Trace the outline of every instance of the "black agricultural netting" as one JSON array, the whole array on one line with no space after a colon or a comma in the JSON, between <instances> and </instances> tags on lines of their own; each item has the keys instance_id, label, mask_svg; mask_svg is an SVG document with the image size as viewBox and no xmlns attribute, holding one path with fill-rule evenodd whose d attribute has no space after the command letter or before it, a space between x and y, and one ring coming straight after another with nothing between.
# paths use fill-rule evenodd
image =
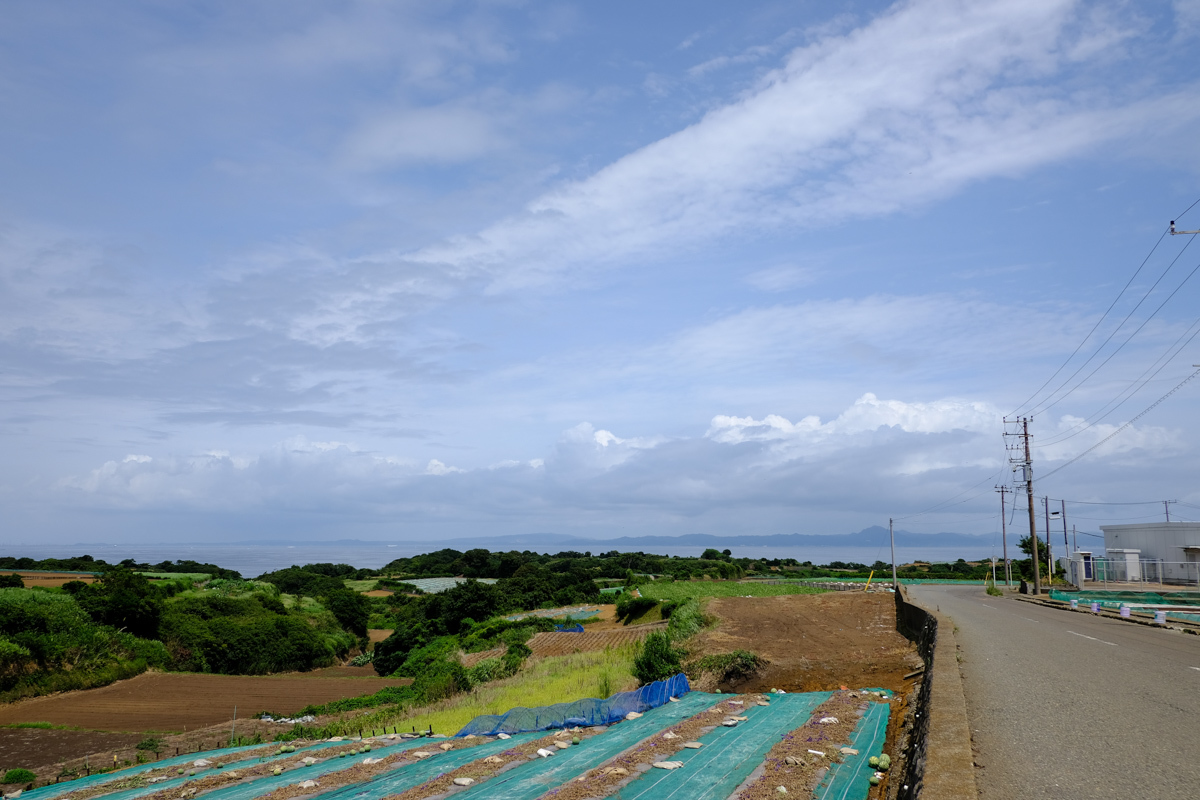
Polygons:
<instances>
[{"instance_id":1,"label":"black agricultural netting","mask_svg":"<svg viewBox=\"0 0 1200 800\"><path fill-rule=\"evenodd\" d=\"M606 699L591 698L534 708L515 708L502 715L482 715L474 719L458 732L455 736L509 734L521 732L573 727L607 725L625 718L631 712L641 713L665 704L673 697L679 697L690 690L686 676L681 673L671 678L649 684L633 691L618 693Z\"/></svg>"}]
</instances>

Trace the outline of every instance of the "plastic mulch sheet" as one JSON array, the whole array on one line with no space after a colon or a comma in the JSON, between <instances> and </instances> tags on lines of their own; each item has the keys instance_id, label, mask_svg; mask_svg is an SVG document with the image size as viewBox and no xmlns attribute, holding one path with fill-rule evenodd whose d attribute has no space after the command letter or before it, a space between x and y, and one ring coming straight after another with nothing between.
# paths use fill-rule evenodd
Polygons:
<instances>
[{"instance_id":1,"label":"plastic mulch sheet","mask_svg":"<svg viewBox=\"0 0 1200 800\"><path fill-rule=\"evenodd\" d=\"M144 773L156 768L184 766L203 758L212 759L250 750L269 747L271 743L218 749L176 756L107 773L97 773L67 781L30 790L22 793L22 797L28 800L44 800L57 797L104 783L122 780Z\"/></svg>"},{"instance_id":2,"label":"plastic mulch sheet","mask_svg":"<svg viewBox=\"0 0 1200 800\"><path fill-rule=\"evenodd\" d=\"M121 790L103 795L104 800L132 800L164 790L181 786L191 781L210 776L219 770L209 767L198 769L196 775L175 777L144 787ZM351 744L350 740L340 742L319 742L290 753L279 754L272 752L265 756L226 764L219 771L230 771L279 760L300 759L328 748ZM348 767L351 763L343 763L342 768Z\"/></svg>"},{"instance_id":3,"label":"plastic mulch sheet","mask_svg":"<svg viewBox=\"0 0 1200 800\"><path fill-rule=\"evenodd\" d=\"M474 747L444 752L437 750L437 740L427 740L422 743L433 749L435 755L426 759L408 762L390 771L363 782L346 786L321 795L320 800L372 800L403 792L475 761L506 750L537 738L535 733L513 736L506 740L494 740ZM226 798L220 800L247 800L247 798Z\"/></svg>"},{"instance_id":4,"label":"plastic mulch sheet","mask_svg":"<svg viewBox=\"0 0 1200 800\"><path fill-rule=\"evenodd\" d=\"M822 780L814 795L817 800L861 800L867 797L870 787L870 778L875 772L867 763L869 758L882 753L891 707L885 703L872 703L851 734L849 747L859 750L859 755L847 755L842 762L833 764Z\"/></svg>"},{"instance_id":5,"label":"plastic mulch sheet","mask_svg":"<svg viewBox=\"0 0 1200 800\"><path fill-rule=\"evenodd\" d=\"M645 713L642 717L617 723L603 733L585 740L579 745L561 751L550 757L529 761L455 795L455 799L482 798L489 800L532 800L627 750L648 737L702 711L719 701L720 695L692 692L676 702Z\"/></svg>"},{"instance_id":6,"label":"plastic mulch sheet","mask_svg":"<svg viewBox=\"0 0 1200 800\"><path fill-rule=\"evenodd\" d=\"M690 690L685 674L680 673L666 680L653 682L637 690L615 694L605 700L590 698L570 702L532 708L515 708L502 715L482 715L474 719L455 735L461 737L470 734L491 736L501 732L512 733L574 727L604 726L623 719L631 712L643 713L668 703L671 697L681 697Z\"/></svg>"},{"instance_id":7,"label":"plastic mulch sheet","mask_svg":"<svg viewBox=\"0 0 1200 800\"><path fill-rule=\"evenodd\" d=\"M652 769L623 788L619 796L625 800L723 800L731 795L763 761L767 753L783 736L801 726L811 717L813 710L832 697L831 692L772 695L769 707L750 706L744 714L750 719L733 728L719 727L699 739L705 746L698 750L683 750L671 756L670 760L682 761L685 766L675 770Z\"/></svg>"}]
</instances>

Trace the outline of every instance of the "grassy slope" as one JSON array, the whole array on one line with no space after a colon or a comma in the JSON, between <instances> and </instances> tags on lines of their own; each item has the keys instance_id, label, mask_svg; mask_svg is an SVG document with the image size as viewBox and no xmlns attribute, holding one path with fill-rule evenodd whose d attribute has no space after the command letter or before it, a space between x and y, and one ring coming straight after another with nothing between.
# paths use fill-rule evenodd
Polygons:
<instances>
[{"instance_id":1,"label":"grassy slope","mask_svg":"<svg viewBox=\"0 0 1200 800\"><path fill-rule=\"evenodd\" d=\"M515 707L535 707L607 695L636 688L637 682L632 676L631 669L635 648L631 645L599 652L582 653L532 660L515 676L479 686L469 693L458 695L430 706L398 713L393 707L346 719L341 725L340 733L347 734L396 726L401 730L425 730L431 726L436 733L454 734L475 717L484 714L502 714Z\"/></svg>"}]
</instances>

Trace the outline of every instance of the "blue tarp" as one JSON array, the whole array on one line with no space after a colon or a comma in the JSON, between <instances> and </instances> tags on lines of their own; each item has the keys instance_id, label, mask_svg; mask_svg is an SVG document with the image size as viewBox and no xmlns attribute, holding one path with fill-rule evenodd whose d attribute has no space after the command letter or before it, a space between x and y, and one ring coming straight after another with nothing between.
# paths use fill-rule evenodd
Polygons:
<instances>
[{"instance_id":1,"label":"blue tarp","mask_svg":"<svg viewBox=\"0 0 1200 800\"><path fill-rule=\"evenodd\" d=\"M499 733L512 733L580 726L603 726L625 718L631 712L642 712L665 705L671 697L680 697L690 690L685 674L680 673L668 679L648 684L637 690L615 694L607 699L589 698L571 702L533 708L515 708L502 715L482 715L474 719L455 735L461 737L469 734L493 736Z\"/></svg>"},{"instance_id":2,"label":"blue tarp","mask_svg":"<svg viewBox=\"0 0 1200 800\"><path fill-rule=\"evenodd\" d=\"M586 629L580 624L577 623L573 625L555 625L555 632L562 632L583 633Z\"/></svg>"}]
</instances>

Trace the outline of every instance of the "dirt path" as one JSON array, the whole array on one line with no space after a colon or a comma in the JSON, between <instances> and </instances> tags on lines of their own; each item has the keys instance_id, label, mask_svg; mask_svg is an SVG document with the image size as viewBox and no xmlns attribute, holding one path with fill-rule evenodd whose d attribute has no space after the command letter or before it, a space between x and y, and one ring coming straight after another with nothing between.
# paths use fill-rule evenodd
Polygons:
<instances>
[{"instance_id":1,"label":"dirt path","mask_svg":"<svg viewBox=\"0 0 1200 800\"><path fill-rule=\"evenodd\" d=\"M700 654L727 653L740 649L749 650L772 662L757 676L734 686L720 688L748 692L767 691L774 687L788 691L818 691L849 687L881 687L896 691L904 689L903 675L921 664L912 645L895 630L894 600L891 595L857 592L832 592L818 595L790 595L756 598L714 598L706 607L706 612L717 618L717 625L700 636L694 647Z\"/></svg>"}]
</instances>

